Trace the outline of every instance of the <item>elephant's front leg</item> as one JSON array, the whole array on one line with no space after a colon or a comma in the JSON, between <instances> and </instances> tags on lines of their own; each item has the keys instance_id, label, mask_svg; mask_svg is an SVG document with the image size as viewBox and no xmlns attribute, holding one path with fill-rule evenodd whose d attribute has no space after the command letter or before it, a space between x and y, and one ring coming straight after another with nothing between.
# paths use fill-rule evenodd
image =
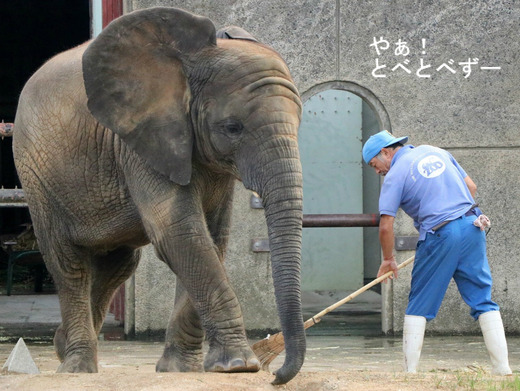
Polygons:
<instances>
[{"instance_id":1,"label":"elephant's front leg","mask_svg":"<svg viewBox=\"0 0 520 391\"><path fill-rule=\"evenodd\" d=\"M210 348L204 363L204 369L208 371L225 372L248 371L258 371L260 367L258 360L248 345L240 307L235 294L230 285L226 274L219 257L220 251L217 247L205 223L205 219L201 216L192 215L191 217L182 219L183 223L170 230L169 234L156 244L160 257L167 261L187 291L194 308L199 315L202 326L206 333ZM181 361L188 345L181 339L186 337L186 332L175 334L182 337L177 341L171 336L168 341L167 353L176 352L172 355L176 361L179 356ZM196 326L196 317L190 307L189 302L185 302L184 312L182 316L176 316L180 320L187 321ZM179 331L184 326L178 325L173 330ZM197 327L193 327L194 332L197 333ZM172 366L179 368L179 363Z\"/></svg>"},{"instance_id":2,"label":"elephant's front leg","mask_svg":"<svg viewBox=\"0 0 520 391\"><path fill-rule=\"evenodd\" d=\"M163 354L156 367L157 372L188 371L202 371L204 333L199 315L193 306L186 290L177 279L174 311L169 322L166 333L166 344ZM229 229L231 218L231 203L234 185L234 181L230 180L226 189L223 185L219 186L223 189L219 205L220 206L205 214L207 225L217 250L219 261L223 264L229 233Z\"/></svg>"}]
</instances>

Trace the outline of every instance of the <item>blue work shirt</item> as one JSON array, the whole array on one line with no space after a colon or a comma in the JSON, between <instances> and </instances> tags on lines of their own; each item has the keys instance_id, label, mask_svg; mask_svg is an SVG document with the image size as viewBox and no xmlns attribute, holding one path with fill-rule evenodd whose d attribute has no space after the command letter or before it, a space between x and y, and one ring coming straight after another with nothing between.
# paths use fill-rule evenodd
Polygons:
<instances>
[{"instance_id":1,"label":"blue work shirt","mask_svg":"<svg viewBox=\"0 0 520 391\"><path fill-rule=\"evenodd\" d=\"M456 219L466 213L474 203L474 201L464 180L467 174L450 153L442 149L427 145L423 145L416 148L411 145L407 145L398 149L391 162L391 166L385 177L382 187L379 202L379 210L381 215L395 216L400 206L414 221L415 228L419 231L419 240L424 240L427 232L443 221Z\"/></svg>"}]
</instances>

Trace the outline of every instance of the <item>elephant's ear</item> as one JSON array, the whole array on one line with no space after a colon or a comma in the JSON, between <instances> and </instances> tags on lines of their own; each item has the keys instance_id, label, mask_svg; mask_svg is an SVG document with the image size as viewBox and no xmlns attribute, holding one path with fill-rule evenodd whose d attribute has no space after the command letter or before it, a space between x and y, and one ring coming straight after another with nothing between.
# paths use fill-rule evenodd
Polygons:
<instances>
[{"instance_id":1,"label":"elephant's ear","mask_svg":"<svg viewBox=\"0 0 520 391\"><path fill-rule=\"evenodd\" d=\"M242 28L237 26L228 26L218 30L216 34L216 38L227 39L239 39L252 41L259 42L255 37L248 32Z\"/></svg>"},{"instance_id":2,"label":"elephant's ear","mask_svg":"<svg viewBox=\"0 0 520 391\"><path fill-rule=\"evenodd\" d=\"M189 113L191 92L181 59L206 47L216 45L216 34L214 25L210 20L173 8L157 7L134 12L121 17L109 24L87 48L82 59L83 75L88 101L88 108L99 122L119 135L126 143L155 169L177 183L186 184L190 182L194 137Z\"/></svg>"}]
</instances>

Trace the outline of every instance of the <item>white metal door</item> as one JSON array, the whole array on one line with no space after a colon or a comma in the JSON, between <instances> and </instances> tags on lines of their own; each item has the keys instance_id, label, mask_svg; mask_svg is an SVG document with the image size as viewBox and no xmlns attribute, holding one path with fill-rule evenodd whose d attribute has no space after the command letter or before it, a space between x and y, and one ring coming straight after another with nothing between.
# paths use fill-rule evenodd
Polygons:
<instances>
[{"instance_id":1,"label":"white metal door","mask_svg":"<svg viewBox=\"0 0 520 391\"><path fill-rule=\"evenodd\" d=\"M305 102L299 133L299 141L303 170L304 194L304 214L326 214L363 213L361 152L362 144L362 99L356 95L344 90L328 90L313 96ZM303 233L302 262L302 287L303 291L320 290L351 290L359 288L363 282L363 228L304 228Z\"/></svg>"}]
</instances>

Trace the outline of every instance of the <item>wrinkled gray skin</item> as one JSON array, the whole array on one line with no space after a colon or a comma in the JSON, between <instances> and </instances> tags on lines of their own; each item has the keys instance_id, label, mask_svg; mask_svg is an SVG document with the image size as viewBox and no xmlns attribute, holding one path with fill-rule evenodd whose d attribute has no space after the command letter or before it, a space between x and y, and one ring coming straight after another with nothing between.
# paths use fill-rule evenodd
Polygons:
<instances>
[{"instance_id":1,"label":"wrinkled gray skin","mask_svg":"<svg viewBox=\"0 0 520 391\"><path fill-rule=\"evenodd\" d=\"M97 340L113 291L135 271L141 246L152 242L160 259L168 264L182 284L167 331L165 350L157 365L157 371L258 371L260 364L247 343L240 306L222 264L228 239L233 185L236 177L263 198L269 234L275 292L287 353L284 365L276 372L275 385L287 382L297 374L306 355L300 296L300 258L302 210L302 182L297 140L301 103L285 63L276 52L262 44L242 39L218 39L211 20L171 8L152 8L125 15L109 25L97 39L54 57L33 75L22 92L15 123L14 150L16 164L28 202L41 251L58 289L63 321L55 335L55 347L61 362L58 372L97 372ZM206 336L210 347L202 365L202 342Z\"/></svg>"}]
</instances>

